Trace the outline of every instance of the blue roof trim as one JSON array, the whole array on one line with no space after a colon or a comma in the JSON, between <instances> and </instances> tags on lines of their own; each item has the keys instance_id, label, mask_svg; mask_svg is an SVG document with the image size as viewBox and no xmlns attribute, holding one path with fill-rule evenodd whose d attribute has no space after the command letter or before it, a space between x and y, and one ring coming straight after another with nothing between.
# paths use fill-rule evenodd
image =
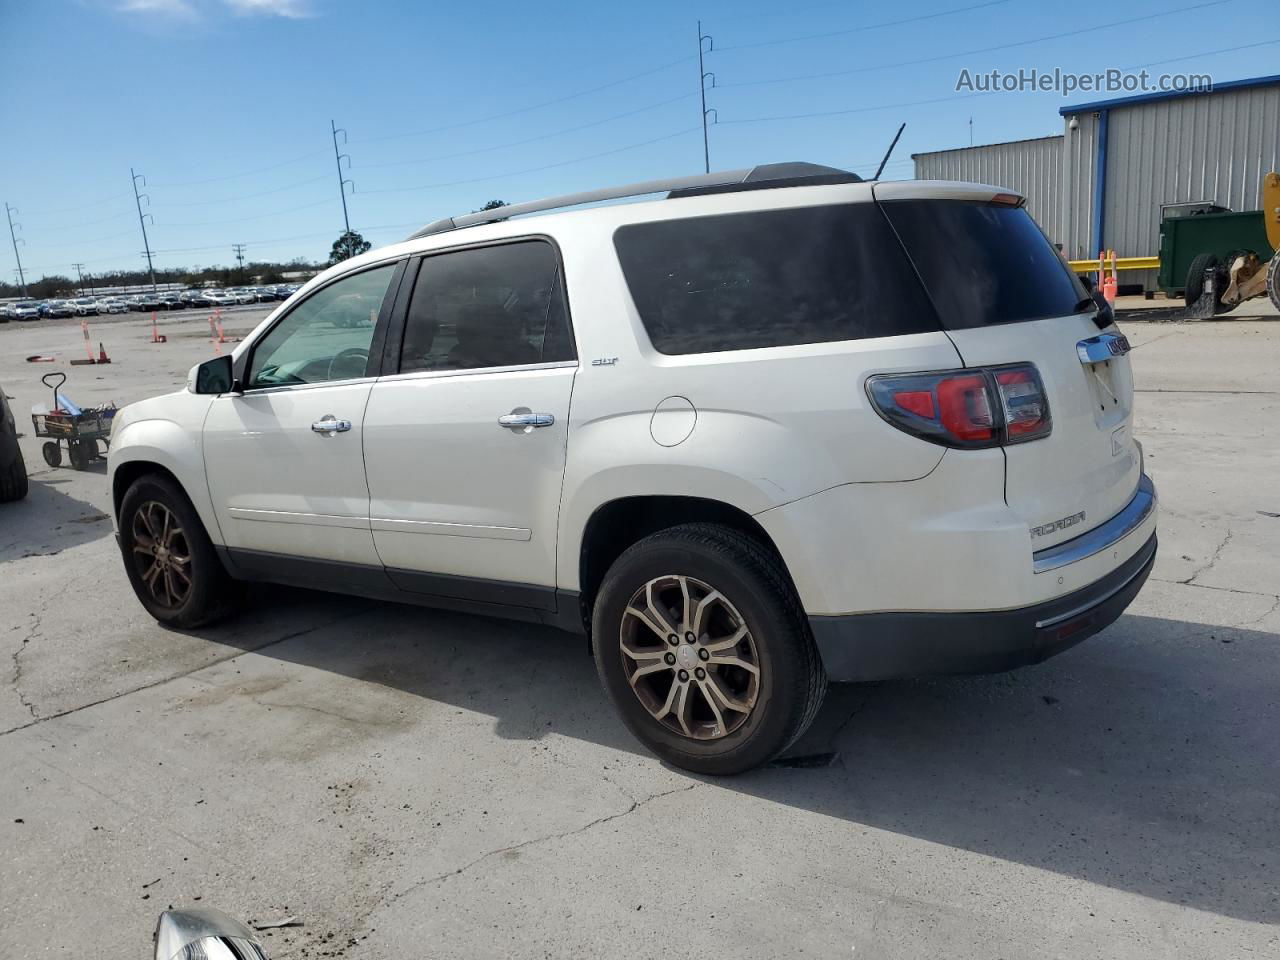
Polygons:
<instances>
[{"instance_id":1,"label":"blue roof trim","mask_svg":"<svg viewBox=\"0 0 1280 960\"><path fill-rule=\"evenodd\" d=\"M1079 113L1096 111L1151 102L1197 96L1203 96L1226 90L1265 86L1280 84L1280 74L1262 77L1229 81L1214 84L1211 90L1164 91L1109 100L1092 102L1061 107L1059 111L1061 117Z\"/></svg>"}]
</instances>

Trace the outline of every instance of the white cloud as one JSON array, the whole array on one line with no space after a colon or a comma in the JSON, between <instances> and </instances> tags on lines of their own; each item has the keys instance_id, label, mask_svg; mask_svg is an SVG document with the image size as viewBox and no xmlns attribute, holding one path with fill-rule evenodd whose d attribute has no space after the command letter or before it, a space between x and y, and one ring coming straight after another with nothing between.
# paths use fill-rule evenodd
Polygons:
<instances>
[{"instance_id":1,"label":"white cloud","mask_svg":"<svg viewBox=\"0 0 1280 960\"><path fill-rule=\"evenodd\" d=\"M275 16L292 19L302 19L310 16L311 12L305 0L223 0L236 14Z\"/></svg>"},{"instance_id":2,"label":"white cloud","mask_svg":"<svg viewBox=\"0 0 1280 960\"><path fill-rule=\"evenodd\" d=\"M196 9L189 0L125 0L117 7L120 11L128 13L151 14L190 19L196 18L198 14Z\"/></svg>"}]
</instances>

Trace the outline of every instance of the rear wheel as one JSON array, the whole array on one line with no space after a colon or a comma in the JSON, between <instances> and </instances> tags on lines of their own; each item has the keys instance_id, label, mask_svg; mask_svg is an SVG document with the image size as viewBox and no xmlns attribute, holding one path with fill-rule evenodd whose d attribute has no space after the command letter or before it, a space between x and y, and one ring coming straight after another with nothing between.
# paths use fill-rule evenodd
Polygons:
<instances>
[{"instance_id":1,"label":"rear wheel","mask_svg":"<svg viewBox=\"0 0 1280 960\"><path fill-rule=\"evenodd\" d=\"M217 621L234 610L240 595L239 585L226 573L193 506L179 487L164 475L148 474L133 482L122 499L118 517L120 545L127 573L139 601L158 622L181 628L197 627Z\"/></svg>"},{"instance_id":2,"label":"rear wheel","mask_svg":"<svg viewBox=\"0 0 1280 960\"><path fill-rule=\"evenodd\" d=\"M1277 251L1269 261L1266 286L1269 297L1274 307L1280 311L1280 251Z\"/></svg>"},{"instance_id":3,"label":"rear wheel","mask_svg":"<svg viewBox=\"0 0 1280 960\"><path fill-rule=\"evenodd\" d=\"M776 757L805 731L821 704L827 681L803 611L779 559L757 541L733 529L713 524L680 525L654 534L633 545L614 562L597 596L593 618L593 643L598 672L616 708L631 731L659 757L677 766L703 774L726 775L747 771Z\"/></svg>"},{"instance_id":4,"label":"rear wheel","mask_svg":"<svg viewBox=\"0 0 1280 960\"><path fill-rule=\"evenodd\" d=\"M62 456L60 444L55 441L46 441L41 447L43 459L51 467L59 467L62 461Z\"/></svg>"},{"instance_id":5,"label":"rear wheel","mask_svg":"<svg viewBox=\"0 0 1280 960\"><path fill-rule=\"evenodd\" d=\"M9 502L19 500L27 496L28 490L28 479L24 460L20 449L15 451L15 457L12 463L6 468L0 471L0 502Z\"/></svg>"}]
</instances>

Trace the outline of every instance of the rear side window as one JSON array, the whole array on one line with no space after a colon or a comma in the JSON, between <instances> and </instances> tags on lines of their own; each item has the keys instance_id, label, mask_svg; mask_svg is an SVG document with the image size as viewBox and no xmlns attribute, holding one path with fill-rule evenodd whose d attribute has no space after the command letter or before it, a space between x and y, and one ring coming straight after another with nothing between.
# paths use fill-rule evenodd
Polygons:
<instances>
[{"instance_id":1,"label":"rear side window","mask_svg":"<svg viewBox=\"0 0 1280 960\"><path fill-rule=\"evenodd\" d=\"M460 250L426 257L421 264L409 307L401 355L400 372L485 368L573 360L575 355L557 256L550 242L535 240Z\"/></svg>"},{"instance_id":2,"label":"rear side window","mask_svg":"<svg viewBox=\"0 0 1280 960\"><path fill-rule=\"evenodd\" d=\"M653 346L663 354L688 354L848 340L936 331L939 323L910 263L876 203L861 203L743 213L633 224L618 228L613 239L627 284Z\"/></svg>"},{"instance_id":3,"label":"rear side window","mask_svg":"<svg viewBox=\"0 0 1280 960\"><path fill-rule=\"evenodd\" d=\"M916 266L946 329L965 329L1072 314L1087 293L1024 208L961 200L905 200L886 202L881 206Z\"/></svg>"}]
</instances>

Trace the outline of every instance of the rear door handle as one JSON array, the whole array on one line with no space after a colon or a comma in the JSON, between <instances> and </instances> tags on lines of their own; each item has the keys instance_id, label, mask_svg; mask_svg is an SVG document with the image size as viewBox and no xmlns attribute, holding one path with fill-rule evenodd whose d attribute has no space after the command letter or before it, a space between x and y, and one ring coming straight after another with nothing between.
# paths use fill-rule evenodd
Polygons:
<instances>
[{"instance_id":1,"label":"rear door handle","mask_svg":"<svg viewBox=\"0 0 1280 960\"><path fill-rule=\"evenodd\" d=\"M539 428L553 425L555 421L554 415L548 413L514 412L499 417L497 422L503 427L515 430L527 430L531 428Z\"/></svg>"},{"instance_id":2,"label":"rear door handle","mask_svg":"<svg viewBox=\"0 0 1280 960\"><path fill-rule=\"evenodd\" d=\"M311 429L315 432L324 435L329 435L349 431L353 424L348 420L335 418L333 415L326 415L316 422L311 425Z\"/></svg>"}]
</instances>

